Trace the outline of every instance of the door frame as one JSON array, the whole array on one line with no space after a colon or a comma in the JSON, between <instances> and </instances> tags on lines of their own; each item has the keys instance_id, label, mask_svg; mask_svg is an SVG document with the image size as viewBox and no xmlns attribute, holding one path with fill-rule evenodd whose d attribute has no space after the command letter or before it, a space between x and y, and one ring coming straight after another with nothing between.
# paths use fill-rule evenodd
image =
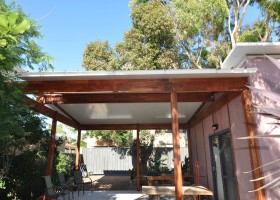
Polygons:
<instances>
[{"instance_id":1,"label":"door frame","mask_svg":"<svg viewBox=\"0 0 280 200\"><path fill-rule=\"evenodd\" d=\"M216 169L214 173L213 171L213 167L217 168L216 167L216 163L215 165L213 154L214 156L214 154L211 142L211 137L216 136L218 136L222 134L229 133L230 136L231 154L233 160L232 161L232 166L234 170L236 170L235 167L235 162L234 151L233 147L231 130L232 129L228 128L220 131L216 131L208 136L209 141L210 153L211 166L212 178L213 183L214 195L215 199L217 199L217 194L218 192L217 187L217 183L216 176L213 175L216 175ZM236 171L233 172L234 176L236 189L237 190L236 192L238 193L237 198L239 198L238 186L236 174ZM223 185L223 189L224 199L226 199L227 190L225 188L225 184L224 184ZM221 164L221 170L223 176L224 173L224 168L222 162ZM224 178L222 176L222 182L224 183ZM219 140L218 142L220 142Z\"/></svg>"}]
</instances>

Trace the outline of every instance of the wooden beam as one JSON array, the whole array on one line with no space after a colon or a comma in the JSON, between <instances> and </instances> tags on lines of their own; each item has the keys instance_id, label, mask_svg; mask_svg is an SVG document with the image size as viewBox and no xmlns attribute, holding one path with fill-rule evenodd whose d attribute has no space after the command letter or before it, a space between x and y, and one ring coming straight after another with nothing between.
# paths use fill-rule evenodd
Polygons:
<instances>
[{"instance_id":1,"label":"wooden beam","mask_svg":"<svg viewBox=\"0 0 280 200\"><path fill-rule=\"evenodd\" d=\"M136 148L136 171L137 179L136 181L137 191L140 191L140 130L138 125L137 132Z\"/></svg>"},{"instance_id":2,"label":"wooden beam","mask_svg":"<svg viewBox=\"0 0 280 200\"><path fill-rule=\"evenodd\" d=\"M123 93L168 93L172 91L183 92L212 92L235 91L241 91L245 86L247 82L247 77L236 77L232 78L226 77L228 78L192 78L170 79L140 79L106 80L75 80L53 81L28 81L25 90L26 93L31 94L41 94L64 93Z\"/></svg>"},{"instance_id":3,"label":"wooden beam","mask_svg":"<svg viewBox=\"0 0 280 200\"><path fill-rule=\"evenodd\" d=\"M53 117L51 129L51 133L49 145L48 157L47 168L47 173L46 175L52 176L53 161L55 148L55 137L56 133L57 117L57 112L55 112Z\"/></svg>"},{"instance_id":4,"label":"wooden beam","mask_svg":"<svg viewBox=\"0 0 280 200\"><path fill-rule=\"evenodd\" d=\"M170 102L170 94L168 93L127 93L129 94L124 93L120 94L116 93L110 94L71 94L53 95L49 95L39 96L36 101L46 104L67 104L88 103L141 103L164 102ZM214 101L214 94L211 92L196 92L191 93L178 93L178 102L209 102Z\"/></svg>"},{"instance_id":5,"label":"wooden beam","mask_svg":"<svg viewBox=\"0 0 280 200\"><path fill-rule=\"evenodd\" d=\"M171 92L171 105L172 121L173 141L173 149L174 169L174 174L175 186L175 190L176 200L182 200L183 198L183 194L182 185L183 187L182 180L181 162L180 149L180 136L179 132L178 115L177 97L177 93L175 92Z\"/></svg>"},{"instance_id":6,"label":"wooden beam","mask_svg":"<svg viewBox=\"0 0 280 200\"><path fill-rule=\"evenodd\" d=\"M80 162L79 164L80 156L80 149L81 135L81 131L82 130L78 129L77 144L76 152L75 167L75 171L78 171L79 170L79 166Z\"/></svg>"},{"instance_id":7,"label":"wooden beam","mask_svg":"<svg viewBox=\"0 0 280 200\"><path fill-rule=\"evenodd\" d=\"M228 92L226 93L225 93L216 100L215 102L206 104L204 108L201 109L201 111L191 118L187 124L188 127L192 127L197 123L201 121L210 115L214 112L218 110L225 105L235 98L240 95L240 92Z\"/></svg>"},{"instance_id":8,"label":"wooden beam","mask_svg":"<svg viewBox=\"0 0 280 200\"><path fill-rule=\"evenodd\" d=\"M247 133L248 136L255 136L256 134L256 130L254 116L252 110L252 104L250 91L247 89L241 93L243 108ZM249 139L248 142L251 161L251 169L255 169L261 166L261 163L259 157L259 150L260 148L257 139ZM255 192L256 198L258 200L265 200L265 190L260 190ZM259 178L263 176L263 173L261 168L259 168L259 169L252 172L253 179L255 179ZM258 189L264 185L264 180L254 181L254 189Z\"/></svg>"},{"instance_id":9,"label":"wooden beam","mask_svg":"<svg viewBox=\"0 0 280 200\"><path fill-rule=\"evenodd\" d=\"M138 125L140 129L142 130L146 130L163 129L172 129L172 124L133 124L81 124L81 130L137 130ZM187 128L187 124L185 123L180 123L179 125L180 129L185 129Z\"/></svg>"},{"instance_id":10,"label":"wooden beam","mask_svg":"<svg viewBox=\"0 0 280 200\"><path fill-rule=\"evenodd\" d=\"M34 111L49 117L52 118L53 118L56 112L48 107L47 107L44 105L35 101L36 100L31 99L28 97L26 97L26 104ZM73 127L77 129L79 126L80 125L76 123L69 118L59 113L57 113L57 119L58 121L67 125Z\"/></svg>"}]
</instances>

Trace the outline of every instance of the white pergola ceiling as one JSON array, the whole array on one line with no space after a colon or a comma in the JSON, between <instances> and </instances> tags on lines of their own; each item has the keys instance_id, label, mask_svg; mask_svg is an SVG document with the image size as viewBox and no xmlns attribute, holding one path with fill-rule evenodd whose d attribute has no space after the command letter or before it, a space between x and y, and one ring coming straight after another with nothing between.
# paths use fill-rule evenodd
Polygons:
<instances>
[{"instance_id":1,"label":"white pergola ceiling","mask_svg":"<svg viewBox=\"0 0 280 200\"><path fill-rule=\"evenodd\" d=\"M64 110L81 124L152 124L171 123L171 108L170 103L96 103L94 104L61 104L60 106ZM187 102L183 103L178 103L178 117L179 123L186 123L192 116L202 103L200 102ZM64 115L66 115L55 106L50 104L48 106Z\"/></svg>"}]
</instances>

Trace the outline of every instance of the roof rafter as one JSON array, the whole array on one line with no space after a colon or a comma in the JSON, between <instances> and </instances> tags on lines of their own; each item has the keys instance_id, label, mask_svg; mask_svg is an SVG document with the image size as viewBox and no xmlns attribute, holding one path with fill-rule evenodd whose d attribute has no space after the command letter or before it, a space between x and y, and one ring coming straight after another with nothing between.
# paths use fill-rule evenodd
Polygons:
<instances>
[{"instance_id":1,"label":"roof rafter","mask_svg":"<svg viewBox=\"0 0 280 200\"><path fill-rule=\"evenodd\" d=\"M54 117L56 111L55 111L36 101L28 97L26 97L26 104L34 111L49 117L52 118ZM71 119L59 113L57 113L57 120L61 122L74 128L79 129L79 124L78 124Z\"/></svg>"},{"instance_id":2,"label":"roof rafter","mask_svg":"<svg viewBox=\"0 0 280 200\"><path fill-rule=\"evenodd\" d=\"M164 102L170 102L170 94L166 93L138 93L130 94L132 93L124 94L113 93L111 94L72 94L50 95L45 95L37 97L37 101L47 104L66 104L87 103L141 103ZM178 93L178 102L209 102L214 101L214 94L209 92L201 92L199 93Z\"/></svg>"}]
</instances>

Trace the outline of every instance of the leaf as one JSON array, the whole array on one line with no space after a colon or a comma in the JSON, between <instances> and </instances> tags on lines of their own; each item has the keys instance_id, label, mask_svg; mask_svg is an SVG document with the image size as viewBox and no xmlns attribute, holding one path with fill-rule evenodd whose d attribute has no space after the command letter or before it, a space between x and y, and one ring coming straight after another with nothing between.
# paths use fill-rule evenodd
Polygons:
<instances>
[{"instance_id":1,"label":"leaf","mask_svg":"<svg viewBox=\"0 0 280 200\"><path fill-rule=\"evenodd\" d=\"M2 48L6 46L7 44L7 43L6 39L0 39L0 47L2 47Z\"/></svg>"},{"instance_id":2,"label":"leaf","mask_svg":"<svg viewBox=\"0 0 280 200\"><path fill-rule=\"evenodd\" d=\"M265 55L271 62L277 66L280 71L280 62L277 60L269 56Z\"/></svg>"},{"instance_id":3,"label":"leaf","mask_svg":"<svg viewBox=\"0 0 280 200\"><path fill-rule=\"evenodd\" d=\"M0 32L1 30L2 34L6 34L8 31L8 22L5 16L6 15L1 14L0 17Z\"/></svg>"},{"instance_id":4,"label":"leaf","mask_svg":"<svg viewBox=\"0 0 280 200\"><path fill-rule=\"evenodd\" d=\"M255 190L247 191L250 192L255 192L263 189L266 188L271 185L279 181L280 179L280 177L276 178L273 180L269 182L261 187L260 187Z\"/></svg>"},{"instance_id":5,"label":"leaf","mask_svg":"<svg viewBox=\"0 0 280 200\"><path fill-rule=\"evenodd\" d=\"M254 112L256 111L252 112L254 114L263 116L271 118L278 120L280 120L280 117L275 116L271 114L262 112Z\"/></svg>"},{"instance_id":6,"label":"leaf","mask_svg":"<svg viewBox=\"0 0 280 200\"><path fill-rule=\"evenodd\" d=\"M265 96L274 101L279 102L280 100L280 94L273 92L267 90L259 89L249 86L246 87L251 88L249 89L253 92L259 93Z\"/></svg>"},{"instance_id":7,"label":"leaf","mask_svg":"<svg viewBox=\"0 0 280 200\"><path fill-rule=\"evenodd\" d=\"M276 134L274 135L259 135L253 136L239 137L235 139L252 139L267 138L280 138L280 135Z\"/></svg>"},{"instance_id":8,"label":"leaf","mask_svg":"<svg viewBox=\"0 0 280 200\"><path fill-rule=\"evenodd\" d=\"M256 107L263 111L276 116L279 117L280 117L280 109L278 109L267 107Z\"/></svg>"},{"instance_id":9,"label":"leaf","mask_svg":"<svg viewBox=\"0 0 280 200\"><path fill-rule=\"evenodd\" d=\"M4 60L5 58L1 53L0 56L0 60Z\"/></svg>"},{"instance_id":10,"label":"leaf","mask_svg":"<svg viewBox=\"0 0 280 200\"><path fill-rule=\"evenodd\" d=\"M278 170L274 172L265 176L260 177L249 181L253 182L258 181L259 181L271 176L280 172L280 170Z\"/></svg>"},{"instance_id":11,"label":"leaf","mask_svg":"<svg viewBox=\"0 0 280 200\"><path fill-rule=\"evenodd\" d=\"M16 43L18 43L18 40L16 39L17 38L11 35L6 35L6 37L11 39Z\"/></svg>"},{"instance_id":12,"label":"leaf","mask_svg":"<svg viewBox=\"0 0 280 200\"><path fill-rule=\"evenodd\" d=\"M18 12L13 12L9 14L8 17L8 22L10 27L14 25L15 25L17 18L18 20L18 14L19 16Z\"/></svg>"},{"instance_id":13,"label":"leaf","mask_svg":"<svg viewBox=\"0 0 280 200\"><path fill-rule=\"evenodd\" d=\"M11 32L15 33L16 34L22 34L26 31L30 29L30 21L26 19L25 19L19 24L15 25L11 28Z\"/></svg>"},{"instance_id":14,"label":"leaf","mask_svg":"<svg viewBox=\"0 0 280 200\"><path fill-rule=\"evenodd\" d=\"M277 160L274 160L263 165L252 170L245 172L242 173L247 174L257 170L258 169L265 167L280 161L280 159L275 159Z\"/></svg>"},{"instance_id":15,"label":"leaf","mask_svg":"<svg viewBox=\"0 0 280 200\"><path fill-rule=\"evenodd\" d=\"M272 123L267 123L265 124L275 125L279 126L280 124L280 123L276 123L275 121L275 123L271 122Z\"/></svg>"}]
</instances>

